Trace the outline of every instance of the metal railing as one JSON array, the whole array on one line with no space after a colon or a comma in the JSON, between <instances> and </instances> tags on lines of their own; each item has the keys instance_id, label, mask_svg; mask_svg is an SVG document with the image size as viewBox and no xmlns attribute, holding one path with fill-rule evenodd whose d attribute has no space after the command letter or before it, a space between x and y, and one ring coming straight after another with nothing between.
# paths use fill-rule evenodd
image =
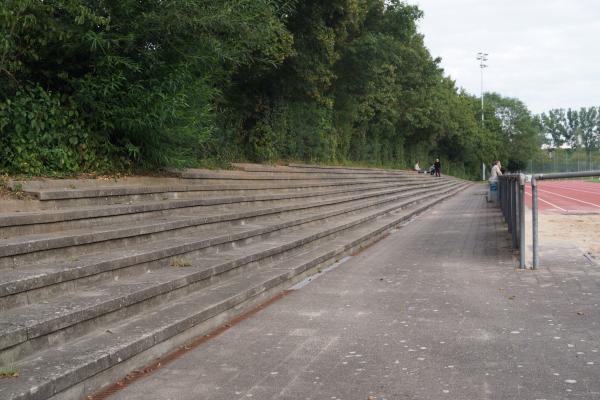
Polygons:
<instances>
[{"instance_id":1,"label":"metal railing","mask_svg":"<svg viewBox=\"0 0 600 400\"><path fill-rule=\"evenodd\" d=\"M594 171L568 172L563 173L535 174L531 176L532 196L532 241L533 263L532 268L535 269L539 267L539 246L538 223L538 192L537 181L547 179L562 179L569 178L592 177L600 176L600 170Z\"/></svg>"},{"instance_id":2,"label":"metal railing","mask_svg":"<svg viewBox=\"0 0 600 400\"><path fill-rule=\"evenodd\" d=\"M524 269L526 265L525 258L525 183L526 179L524 174L507 174L498 177L498 193L500 206L504 217L508 225L509 234L511 234L512 248L519 250L520 258L520 268Z\"/></svg>"},{"instance_id":3,"label":"metal railing","mask_svg":"<svg viewBox=\"0 0 600 400\"><path fill-rule=\"evenodd\" d=\"M498 177L498 199L502 213L508 225L508 229L511 234L512 244L513 249L519 249L519 264L521 269L526 268L525 212L525 185L527 181L531 180L532 192L532 248L533 258L532 268L535 269L539 267L539 242L538 223L539 219L538 200L538 188L537 181L548 179L558 179L600 176L600 171L582 171L576 172L541 174L526 175L521 173L515 174L508 174Z\"/></svg>"}]
</instances>

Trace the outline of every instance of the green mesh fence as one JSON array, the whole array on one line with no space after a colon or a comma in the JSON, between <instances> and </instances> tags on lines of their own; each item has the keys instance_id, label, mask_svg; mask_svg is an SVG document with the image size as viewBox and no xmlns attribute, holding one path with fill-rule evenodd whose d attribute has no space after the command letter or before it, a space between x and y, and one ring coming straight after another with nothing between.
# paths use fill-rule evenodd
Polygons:
<instances>
[{"instance_id":1,"label":"green mesh fence","mask_svg":"<svg viewBox=\"0 0 600 400\"><path fill-rule=\"evenodd\" d=\"M583 171L600 170L600 150L589 151L581 150L576 151L572 150L562 150L545 151L542 156L529 160L526 166L525 172L529 174L540 173L578 172Z\"/></svg>"}]
</instances>

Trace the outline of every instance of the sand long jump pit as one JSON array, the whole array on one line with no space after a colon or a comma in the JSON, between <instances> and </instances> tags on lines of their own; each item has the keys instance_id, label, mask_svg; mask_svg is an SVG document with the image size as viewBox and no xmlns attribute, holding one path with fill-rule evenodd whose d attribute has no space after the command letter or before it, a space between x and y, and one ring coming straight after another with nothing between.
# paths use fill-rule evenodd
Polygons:
<instances>
[{"instance_id":1,"label":"sand long jump pit","mask_svg":"<svg viewBox=\"0 0 600 400\"><path fill-rule=\"evenodd\" d=\"M550 180L548 181L538 181L539 229L540 246L565 245L571 244L580 248L582 252L590 254L596 262L600 262L600 181L566 180ZM531 243L531 185L526 185L526 201L529 208L527 215L527 239L528 247Z\"/></svg>"}]
</instances>

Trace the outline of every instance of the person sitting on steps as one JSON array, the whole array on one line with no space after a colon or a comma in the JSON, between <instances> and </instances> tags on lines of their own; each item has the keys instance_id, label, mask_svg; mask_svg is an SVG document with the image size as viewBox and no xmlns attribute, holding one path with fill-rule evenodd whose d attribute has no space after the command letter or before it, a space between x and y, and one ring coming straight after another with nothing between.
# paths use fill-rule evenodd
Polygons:
<instances>
[{"instance_id":1,"label":"person sitting on steps","mask_svg":"<svg viewBox=\"0 0 600 400\"><path fill-rule=\"evenodd\" d=\"M424 173L423 169L422 171L419 165L419 160L417 160L415 164L413 169L418 173Z\"/></svg>"}]
</instances>

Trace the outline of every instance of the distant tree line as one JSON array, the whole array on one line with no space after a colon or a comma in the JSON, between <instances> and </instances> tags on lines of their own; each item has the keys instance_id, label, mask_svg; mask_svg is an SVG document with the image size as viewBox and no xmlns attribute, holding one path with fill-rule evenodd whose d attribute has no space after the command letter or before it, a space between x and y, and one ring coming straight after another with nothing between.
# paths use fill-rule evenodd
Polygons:
<instances>
[{"instance_id":1,"label":"distant tree line","mask_svg":"<svg viewBox=\"0 0 600 400\"><path fill-rule=\"evenodd\" d=\"M538 117L546 144L551 148L557 148L566 147L573 149L600 150L600 107L591 107L587 108L583 107L578 110L568 109L553 109L547 112L543 113Z\"/></svg>"},{"instance_id":2,"label":"distant tree line","mask_svg":"<svg viewBox=\"0 0 600 400\"><path fill-rule=\"evenodd\" d=\"M276 162L282 160L336 163L364 163L405 168L419 158L423 164L437 156L466 176L477 176L481 163L500 158L518 167L540 149L540 120L546 125L549 115L536 120L521 101L496 94L487 94L483 125L480 120L480 104L477 98L460 91L440 67L440 60L431 56L415 23L423 16L417 7L395 0L188 0L154 1L125 0L4 0L0 5L0 171L11 173L42 174L216 164L239 160ZM560 133L557 139L568 141L568 135Z\"/></svg>"}]
</instances>

